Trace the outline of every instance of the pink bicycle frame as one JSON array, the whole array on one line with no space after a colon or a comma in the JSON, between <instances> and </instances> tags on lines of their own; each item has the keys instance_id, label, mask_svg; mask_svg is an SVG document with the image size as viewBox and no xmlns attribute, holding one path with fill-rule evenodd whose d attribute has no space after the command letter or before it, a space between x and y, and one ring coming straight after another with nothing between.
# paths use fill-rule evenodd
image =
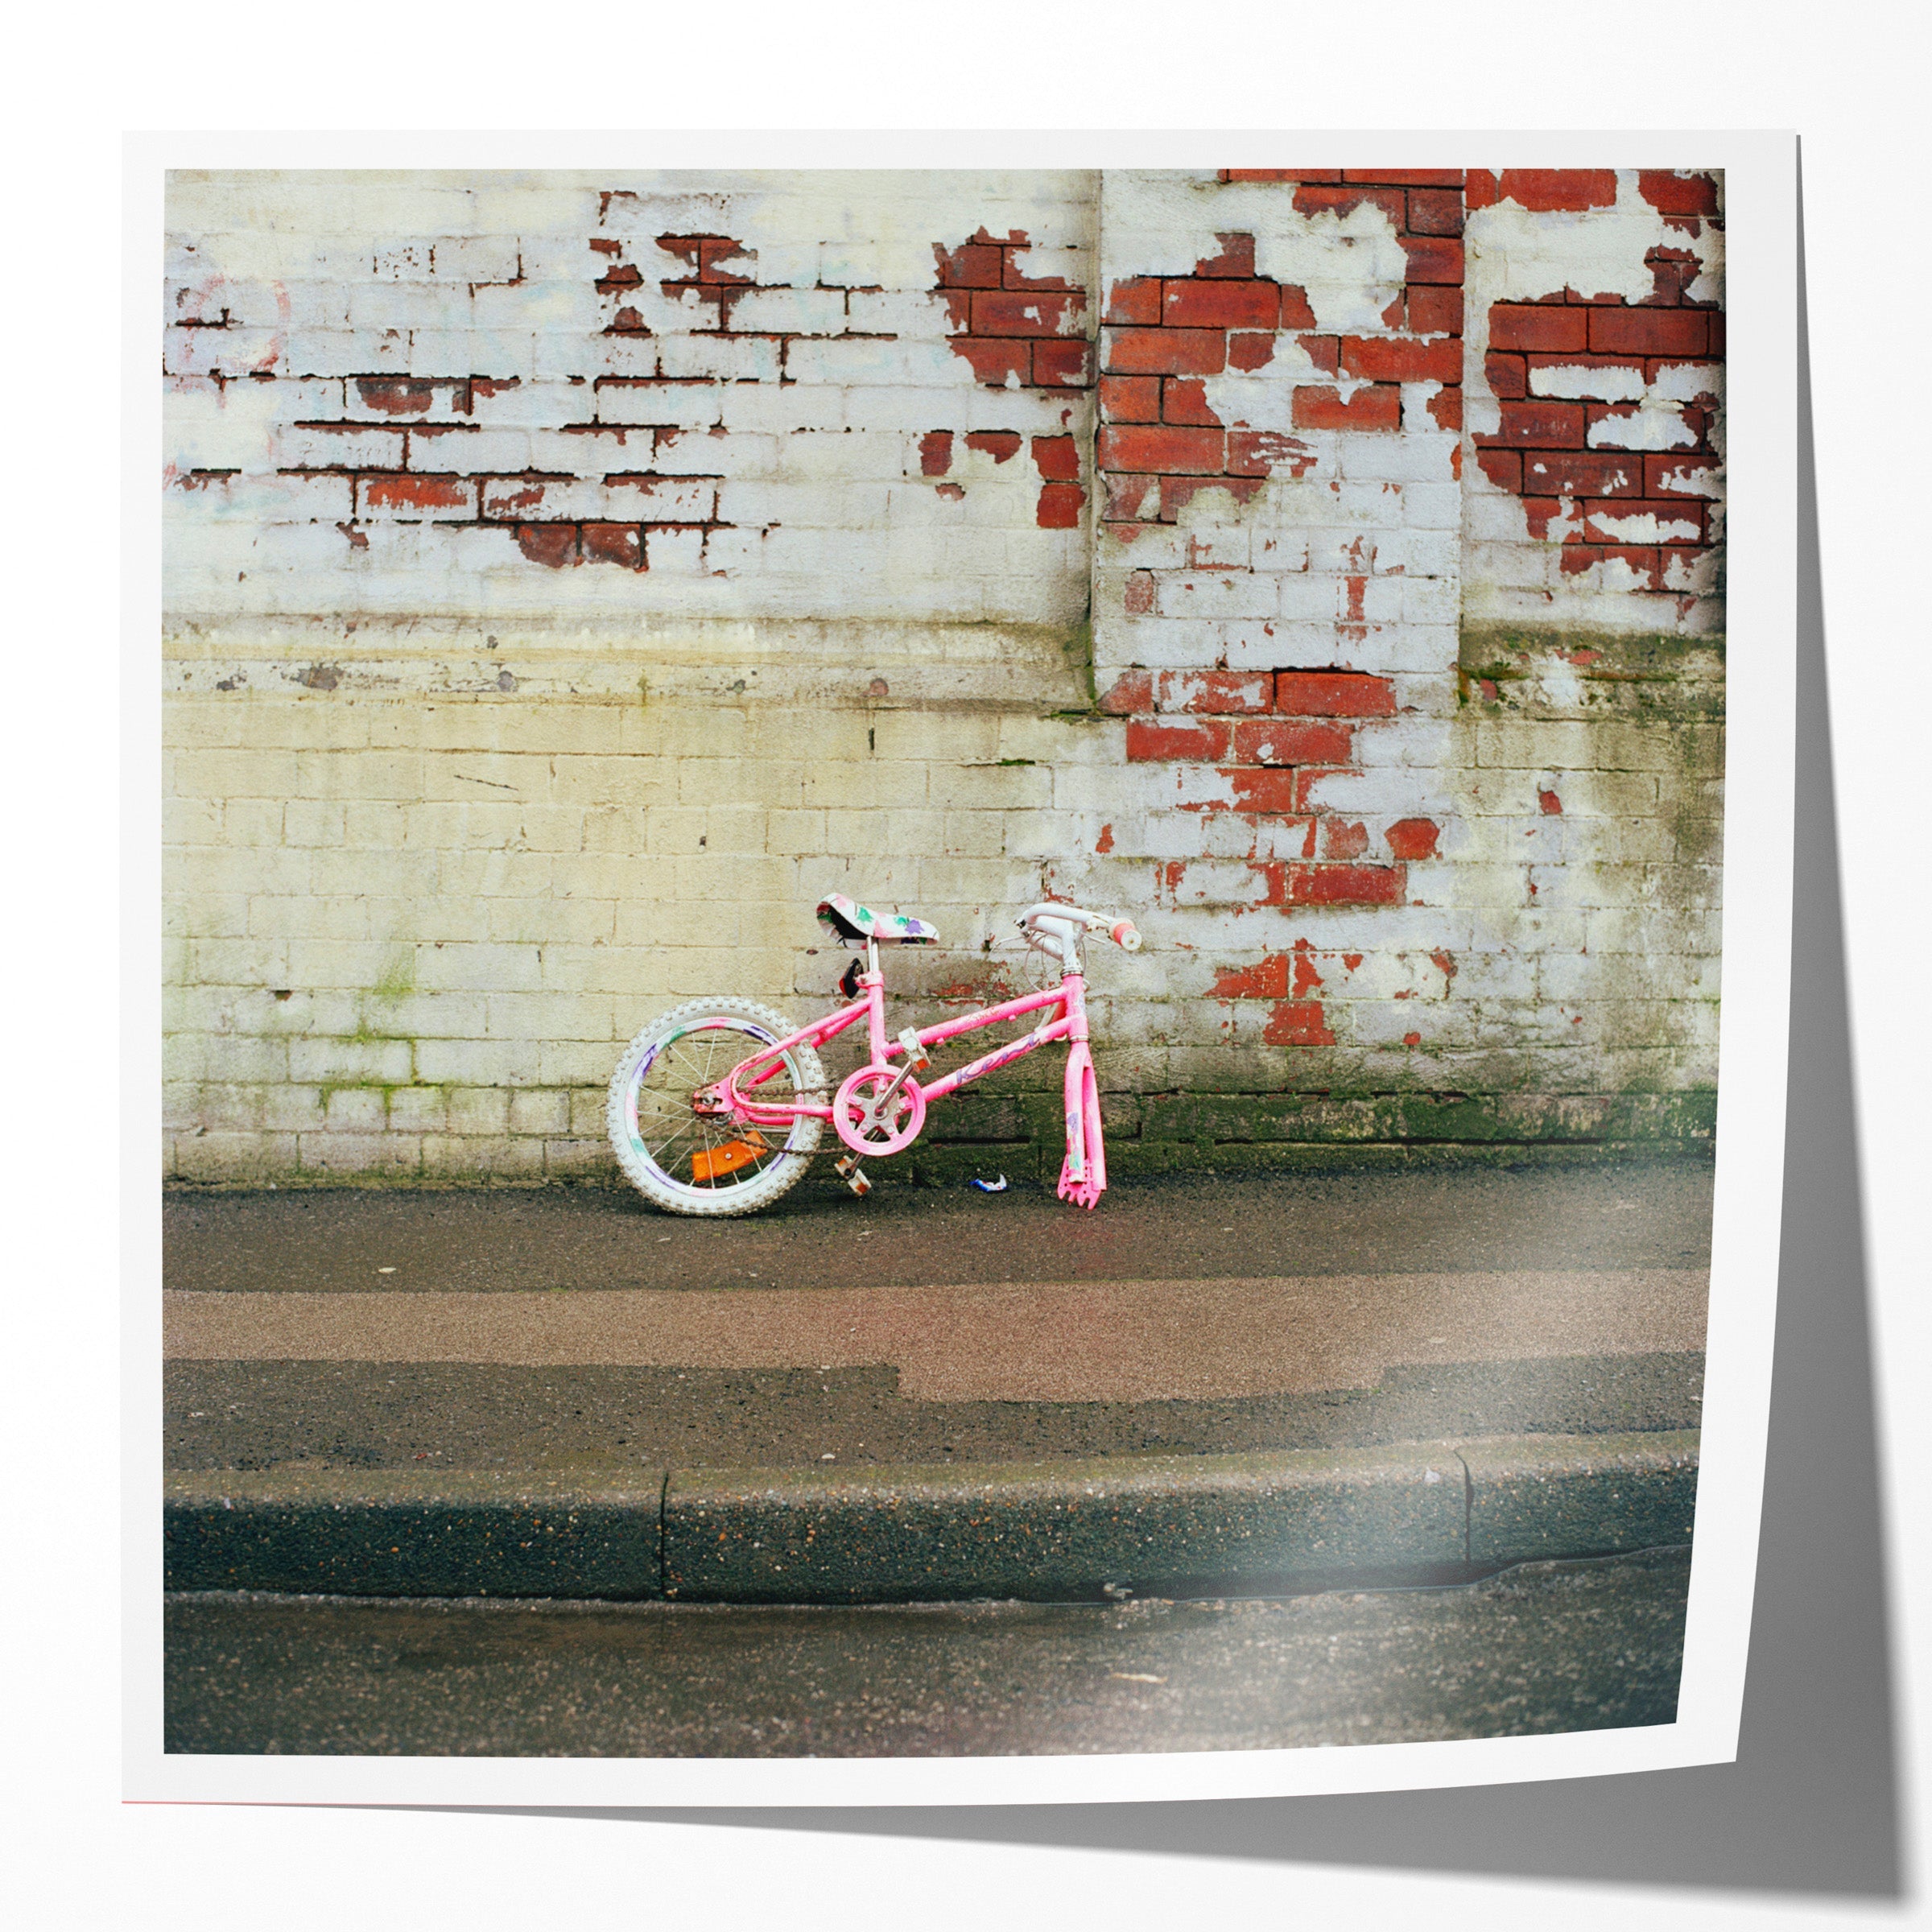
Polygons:
<instances>
[{"instance_id":1,"label":"pink bicycle frame","mask_svg":"<svg viewBox=\"0 0 1932 1932\"><path fill-rule=\"evenodd\" d=\"M1043 1046L1063 1039L1070 1042L1064 1081L1065 1154L1059 1195L1092 1208L1106 1187L1104 1143L1085 1009L1084 974L1069 971L1055 986L915 1031L914 1037L922 1048L930 1048L966 1033L1054 1008L1057 1012L1027 1033L920 1088L926 1102L931 1102ZM783 1127L803 1116L833 1120L833 1106L802 1100L779 1104L757 1100L752 1091L777 1073L782 1055L796 1046L818 1046L866 1018L872 1067L884 1071L906 1048L886 1033L883 974L874 969L858 975L861 998L753 1055L735 1067L718 1086L734 1117L759 1126Z\"/></svg>"}]
</instances>

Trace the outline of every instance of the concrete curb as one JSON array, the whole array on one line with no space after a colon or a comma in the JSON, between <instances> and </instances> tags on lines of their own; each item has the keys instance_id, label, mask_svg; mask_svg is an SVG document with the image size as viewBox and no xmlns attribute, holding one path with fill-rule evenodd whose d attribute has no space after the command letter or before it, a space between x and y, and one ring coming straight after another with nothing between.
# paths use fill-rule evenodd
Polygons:
<instances>
[{"instance_id":1,"label":"concrete curb","mask_svg":"<svg viewBox=\"0 0 1932 1932\"><path fill-rule=\"evenodd\" d=\"M1517 1561L1603 1554L1690 1540L1698 1469L1696 1430L1596 1436L1521 1436L1347 1450L854 1469L597 1469L552 1474L281 1469L170 1473L163 1506L167 1587L390 1596L502 1596L817 1604L1012 1597L1037 1600L1458 1580Z\"/></svg>"}]
</instances>

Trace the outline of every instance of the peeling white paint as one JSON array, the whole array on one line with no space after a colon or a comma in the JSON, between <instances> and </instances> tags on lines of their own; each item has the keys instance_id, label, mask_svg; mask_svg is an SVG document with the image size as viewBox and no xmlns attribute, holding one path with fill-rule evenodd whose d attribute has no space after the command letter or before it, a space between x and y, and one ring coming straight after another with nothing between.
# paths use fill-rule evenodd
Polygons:
<instances>
[{"instance_id":1,"label":"peeling white paint","mask_svg":"<svg viewBox=\"0 0 1932 1932\"><path fill-rule=\"evenodd\" d=\"M1640 303L1652 295L1654 279L1643 258L1654 247L1689 251L1699 260L1699 273L1685 292L1696 302L1719 300L1723 287L1724 234L1704 222L1695 235L1670 225L1638 192L1637 170L1619 170L1617 200L1612 208L1577 213L1534 213L1509 200L1468 213L1464 236L1468 304L1465 334L1478 368L1488 347L1488 309L1493 302L1533 302L1570 288L1583 295L1621 295L1629 303Z\"/></svg>"},{"instance_id":2,"label":"peeling white paint","mask_svg":"<svg viewBox=\"0 0 1932 1932\"><path fill-rule=\"evenodd\" d=\"M1608 542L1637 546L1698 541L1702 531L1695 522L1662 518L1651 513L1617 517L1599 512L1594 520Z\"/></svg>"},{"instance_id":3,"label":"peeling white paint","mask_svg":"<svg viewBox=\"0 0 1932 1932\"><path fill-rule=\"evenodd\" d=\"M1636 409L1606 415L1588 427L1586 442L1592 448L1660 452L1675 448L1695 446L1698 440L1674 404L1653 406L1649 399Z\"/></svg>"},{"instance_id":4,"label":"peeling white paint","mask_svg":"<svg viewBox=\"0 0 1932 1932\"><path fill-rule=\"evenodd\" d=\"M1363 202L1345 216L1297 213L1291 190L1271 184L1219 184L1170 171L1109 171L1104 178L1102 221L1109 260L1142 275L1184 277L1221 251L1220 234L1253 234L1257 275L1305 289L1318 331L1332 333L1386 329L1381 316L1405 287L1408 258L1387 213L1373 203Z\"/></svg>"},{"instance_id":5,"label":"peeling white paint","mask_svg":"<svg viewBox=\"0 0 1932 1932\"><path fill-rule=\"evenodd\" d=\"M1725 393L1725 370L1723 364L1705 361L1663 363L1648 387L1650 396L1691 403L1703 402L1722 403Z\"/></svg>"},{"instance_id":6,"label":"peeling white paint","mask_svg":"<svg viewBox=\"0 0 1932 1932\"><path fill-rule=\"evenodd\" d=\"M1670 493L1691 495L1715 500L1721 499L1724 493L1724 473L1720 464L1696 469L1680 469L1662 474L1659 487Z\"/></svg>"},{"instance_id":7,"label":"peeling white paint","mask_svg":"<svg viewBox=\"0 0 1932 1932\"><path fill-rule=\"evenodd\" d=\"M1595 562L1584 570L1574 574L1569 580L1574 584L1586 584L1593 590L1616 594L1656 588L1649 572L1637 570L1622 556L1613 556Z\"/></svg>"},{"instance_id":8,"label":"peeling white paint","mask_svg":"<svg viewBox=\"0 0 1932 1932\"><path fill-rule=\"evenodd\" d=\"M1534 369L1529 372L1528 387L1532 395L1558 398L1611 401L1639 401L1648 393L1641 367L1617 368L1567 365Z\"/></svg>"},{"instance_id":9,"label":"peeling white paint","mask_svg":"<svg viewBox=\"0 0 1932 1932\"><path fill-rule=\"evenodd\" d=\"M1718 555L1711 551L1691 552L1674 552L1666 562L1663 586L1672 590L1703 595L1718 590L1721 582L1721 564Z\"/></svg>"}]
</instances>

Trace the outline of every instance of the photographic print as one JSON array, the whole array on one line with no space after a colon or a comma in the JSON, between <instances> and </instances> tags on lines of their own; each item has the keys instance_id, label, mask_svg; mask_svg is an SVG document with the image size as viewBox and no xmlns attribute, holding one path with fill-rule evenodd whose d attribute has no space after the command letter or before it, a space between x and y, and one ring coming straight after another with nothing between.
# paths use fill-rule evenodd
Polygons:
<instances>
[{"instance_id":1,"label":"photographic print","mask_svg":"<svg viewBox=\"0 0 1932 1932\"><path fill-rule=\"evenodd\" d=\"M1733 288L1790 293L1783 242L1760 240L1753 285L1726 264L1736 136L1640 164L1521 165L1496 135L1355 152L1331 166L177 166L166 175L159 381L164 949L161 1668L142 1773L154 1794L1152 1794L1163 1765L1218 1761L1257 1790L1555 1774L1711 1755L1742 1681L1773 1287L1789 826L1739 861L1739 797L1788 803L1790 613L1776 568L1726 578L1732 498L1759 504L1751 558L1788 551L1789 457L1728 465L1733 308L1766 390L1790 386L1789 316L1748 315ZM1719 1023L1740 997L1778 1052L1726 1051L1719 1141ZM1713 1233L1728 1199L1739 1261L1731 1301L1713 1300ZM1704 1406L1730 1363L1728 1450L1706 1455Z\"/></svg>"}]
</instances>

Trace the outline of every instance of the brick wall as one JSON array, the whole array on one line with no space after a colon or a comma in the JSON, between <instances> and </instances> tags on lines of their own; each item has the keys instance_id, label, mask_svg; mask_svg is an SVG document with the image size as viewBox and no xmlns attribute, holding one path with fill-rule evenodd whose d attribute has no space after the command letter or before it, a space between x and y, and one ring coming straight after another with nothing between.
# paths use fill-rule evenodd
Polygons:
<instances>
[{"instance_id":1,"label":"brick wall","mask_svg":"<svg viewBox=\"0 0 1932 1932\"><path fill-rule=\"evenodd\" d=\"M1012 987L1011 910L1046 891L1133 911L1150 950L1096 963L1096 1041L1118 1164L1331 1157L1336 1145L1604 1143L1707 1133L1715 1074L1722 670L1721 184L1699 174L1232 170L1189 174L543 177L188 175L171 183L165 312L170 1172L183 1176L601 1176L602 1087L622 1038L675 997L736 990L815 1011L840 964L815 947L811 905L838 884L935 919L947 943L897 976L928 1009ZM1026 1153L1056 1108L1026 1063L1003 1091L935 1111L927 1168Z\"/></svg>"}]
</instances>

